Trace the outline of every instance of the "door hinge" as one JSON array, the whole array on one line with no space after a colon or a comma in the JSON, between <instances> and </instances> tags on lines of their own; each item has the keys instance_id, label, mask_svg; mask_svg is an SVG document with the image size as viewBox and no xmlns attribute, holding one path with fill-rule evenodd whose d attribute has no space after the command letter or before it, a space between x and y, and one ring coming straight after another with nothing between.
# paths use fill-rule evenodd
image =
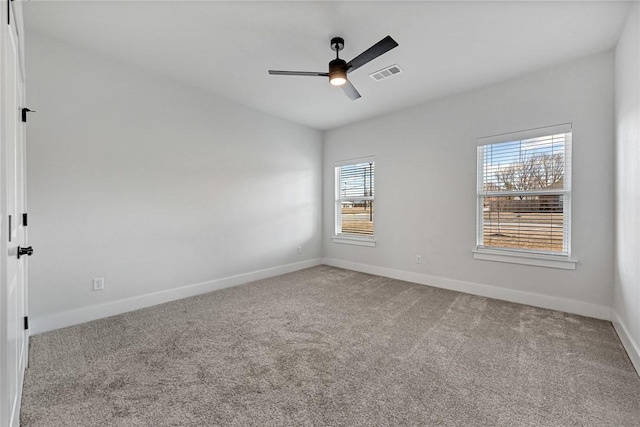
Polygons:
<instances>
[{"instance_id":1,"label":"door hinge","mask_svg":"<svg viewBox=\"0 0 640 427\"><path fill-rule=\"evenodd\" d=\"M29 329L29 321L28 316L25 316L24 319L24 329L27 330Z\"/></svg>"},{"instance_id":2,"label":"door hinge","mask_svg":"<svg viewBox=\"0 0 640 427\"><path fill-rule=\"evenodd\" d=\"M35 110L31 110L28 108L22 108L22 122L26 123L27 121L27 113L32 112L36 112Z\"/></svg>"},{"instance_id":3,"label":"door hinge","mask_svg":"<svg viewBox=\"0 0 640 427\"><path fill-rule=\"evenodd\" d=\"M7 24L10 25L11 23L11 8L10 4L12 0L11 1L7 0L7 10L8 14L7 19L8 19Z\"/></svg>"},{"instance_id":4,"label":"door hinge","mask_svg":"<svg viewBox=\"0 0 640 427\"><path fill-rule=\"evenodd\" d=\"M22 216L22 224L25 228L28 224L28 215L27 213L23 213Z\"/></svg>"}]
</instances>

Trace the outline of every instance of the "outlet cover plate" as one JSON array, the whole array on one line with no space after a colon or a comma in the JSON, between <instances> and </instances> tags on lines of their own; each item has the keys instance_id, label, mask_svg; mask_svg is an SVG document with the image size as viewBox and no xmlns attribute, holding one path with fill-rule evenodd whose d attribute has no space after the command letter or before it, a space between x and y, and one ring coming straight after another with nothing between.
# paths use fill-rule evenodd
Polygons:
<instances>
[{"instance_id":1,"label":"outlet cover plate","mask_svg":"<svg viewBox=\"0 0 640 427\"><path fill-rule=\"evenodd\" d=\"M100 278L94 278L93 281L93 290L96 291L102 290L104 289L105 281L103 277L98 277Z\"/></svg>"}]
</instances>

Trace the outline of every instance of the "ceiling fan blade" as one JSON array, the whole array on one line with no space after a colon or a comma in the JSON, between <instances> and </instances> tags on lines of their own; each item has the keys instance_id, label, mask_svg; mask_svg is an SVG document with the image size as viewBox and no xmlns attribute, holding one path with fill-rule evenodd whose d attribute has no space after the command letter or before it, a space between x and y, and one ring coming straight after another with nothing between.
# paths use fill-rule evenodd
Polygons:
<instances>
[{"instance_id":1,"label":"ceiling fan blade","mask_svg":"<svg viewBox=\"0 0 640 427\"><path fill-rule=\"evenodd\" d=\"M349 80L347 80L345 84L341 86L344 92L351 100L355 100L361 97L360 93L357 90Z\"/></svg>"},{"instance_id":2,"label":"ceiling fan blade","mask_svg":"<svg viewBox=\"0 0 640 427\"><path fill-rule=\"evenodd\" d=\"M398 46L398 44L394 39L387 35L386 37L353 59L345 65L345 68L348 73L362 66L392 49Z\"/></svg>"},{"instance_id":3,"label":"ceiling fan blade","mask_svg":"<svg viewBox=\"0 0 640 427\"><path fill-rule=\"evenodd\" d=\"M316 72L294 71L286 71L272 70L268 70L269 75L277 75L300 76L318 76L327 77L329 73L323 72Z\"/></svg>"}]
</instances>

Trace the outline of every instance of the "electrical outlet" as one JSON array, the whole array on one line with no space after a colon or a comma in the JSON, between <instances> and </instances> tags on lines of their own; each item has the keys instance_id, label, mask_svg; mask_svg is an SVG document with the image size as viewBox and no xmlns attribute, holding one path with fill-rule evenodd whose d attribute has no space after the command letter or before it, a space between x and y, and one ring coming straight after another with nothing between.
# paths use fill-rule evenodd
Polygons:
<instances>
[{"instance_id":1,"label":"electrical outlet","mask_svg":"<svg viewBox=\"0 0 640 427\"><path fill-rule=\"evenodd\" d=\"M297 247L297 252L298 254L302 254L302 247L300 246Z\"/></svg>"},{"instance_id":2,"label":"electrical outlet","mask_svg":"<svg viewBox=\"0 0 640 427\"><path fill-rule=\"evenodd\" d=\"M422 262L422 256L420 255L416 255L416 262L417 264L421 264Z\"/></svg>"},{"instance_id":3,"label":"electrical outlet","mask_svg":"<svg viewBox=\"0 0 640 427\"><path fill-rule=\"evenodd\" d=\"M93 281L93 290L95 291L99 291L104 289L105 283L105 279L102 277L98 277L100 278L94 278Z\"/></svg>"}]
</instances>

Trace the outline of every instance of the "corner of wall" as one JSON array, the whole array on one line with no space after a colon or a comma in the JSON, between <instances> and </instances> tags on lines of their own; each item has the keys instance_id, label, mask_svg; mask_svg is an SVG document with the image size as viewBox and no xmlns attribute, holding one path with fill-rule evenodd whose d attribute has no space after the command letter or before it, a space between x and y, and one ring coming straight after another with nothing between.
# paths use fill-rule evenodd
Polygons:
<instances>
[{"instance_id":1,"label":"corner of wall","mask_svg":"<svg viewBox=\"0 0 640 427\"><path fill-rule=\"evenodd\" d=\"M624 322L613 308L611 312L612 323L616 332L634 367L640 377L640 346L633 338Z\"/></svg>"},{"instance_id":2,"label":"corner of wall","mask_svg":"<svg viewBox=\"0 0 640 427\"><path fill-rule=\"evenodd\" d=\"M615 49L614 107L615 115L615 209L614 278L612 306L612 321L615 329L635 368L640 375L640 269L637 261L640 251L640 224L637 219L640 208L639 176L640 164L640 86L638 77L640 70L640 4L635 1L630 10Z\"/></svg>"}]
</instances>

